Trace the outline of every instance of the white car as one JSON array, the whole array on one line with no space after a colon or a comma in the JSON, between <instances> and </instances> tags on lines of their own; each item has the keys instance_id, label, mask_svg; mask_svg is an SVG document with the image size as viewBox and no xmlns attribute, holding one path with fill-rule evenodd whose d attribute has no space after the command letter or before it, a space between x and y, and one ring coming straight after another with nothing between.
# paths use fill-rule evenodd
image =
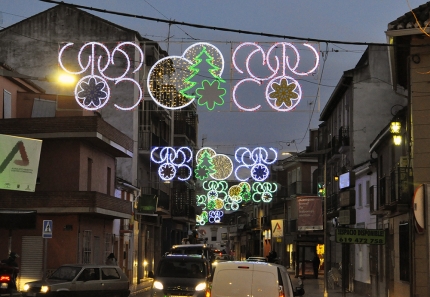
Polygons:
<instances>
[{"instance_id":1,"label":"white car","mask_svg":"<svg viewBox=\"0 0 430 297\"><path fill-rule=\"evenodd\" d=\"M257 297L276 297L283 296L287 297L300 296L304 294L304 287L297 287L294 291L291 280L286 268L281 265L265 262L232 261L228 262L219 262L214 269L210 297L225 297L223 296L236 297L250 296Z\"/></svg>"}]
</instances>

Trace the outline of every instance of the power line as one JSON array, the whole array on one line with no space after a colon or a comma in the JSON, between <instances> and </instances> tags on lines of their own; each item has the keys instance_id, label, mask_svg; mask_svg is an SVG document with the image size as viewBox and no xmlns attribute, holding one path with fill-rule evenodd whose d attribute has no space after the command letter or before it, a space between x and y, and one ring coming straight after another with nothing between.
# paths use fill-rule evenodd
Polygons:
<instances>
[{"instance_id":1,"label":"power line","mask_svg":"<svg viewBox=\"0 0 430 297\"><path fill-rule=\"evenodd\" d=\"M304 41L313 42L318 42L336 44L363 45L367 46L371 45L380 46L406 46L410 47L419 46L430 46L430 44L426 45L403 45L384 43L356 42L343 41L335 40L330 40L311 38L284 35L268 33L234 29L223 27L210 26L192 23L175 21L176 20L168 20L132 14L113 11L92 7L74 4L67 3L62 1L46 0L39 0L39 1L48 3L68 5L69 6L89 10L128 17L143 19L157 22L166 23L170 25L179 25L192 27L196 28L205 29L228 32L250 35L255 35L267 37L287 39Z\"/></svg>"}]
</instances>

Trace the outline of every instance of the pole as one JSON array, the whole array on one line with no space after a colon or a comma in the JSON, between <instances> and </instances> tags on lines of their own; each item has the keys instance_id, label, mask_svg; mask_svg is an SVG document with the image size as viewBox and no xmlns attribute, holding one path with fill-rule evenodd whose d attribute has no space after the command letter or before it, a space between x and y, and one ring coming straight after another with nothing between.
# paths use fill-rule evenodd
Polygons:
<instances>
[{"instance_id":1,"label":"pole","mask_svg":"<svg viewBox=\"0 0 430 297\"><path fill-rule=\"evenodd\" d=\"M327 258L328 260L327 243L327 203L326 188L323 196L324 202L324 208L323 217L324 223L323 221L324 239L324 297L328 297L328 290L327 292L328 284L328 271ZM327 160L326 162L327 157L328 156L324 155L324 186L325 188L327 178L326 177L326 166Z\"/></svg>"},{"instance_id":2,"label":"pole","mask_svg":"<svg viewBox=\"0 0 430 297\"><path fill-rule=\"evenodd\" d=\"M43 271L43 280L46 280L47 275L46 270L47 272L47 250L48 238L44 238L44 248Z\"/></svg>"}]
</instances>

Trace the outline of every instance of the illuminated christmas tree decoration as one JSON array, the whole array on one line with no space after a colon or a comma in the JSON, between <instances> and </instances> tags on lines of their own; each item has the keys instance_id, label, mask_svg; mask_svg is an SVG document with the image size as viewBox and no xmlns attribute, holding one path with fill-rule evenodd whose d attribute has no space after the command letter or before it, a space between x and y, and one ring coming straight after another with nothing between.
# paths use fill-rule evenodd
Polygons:
<instances>
[{"instance_id":1,"label":"illuminated christmas tree decoration","mask_svg":"<svg viewBox=\"0 0 430 297\"><path fill-rule=\"evenodd\" d=\"M226 94L226 89L221 87L221 83L226 83L221 77L224 67L224 59L219 49L209 43L200 42L192 45L185 50L182 56L169 56L159 60L150 68L147 84L149 93L154 102L160 106L167 109L180 109L185 107L192 103L197 97L199 105L205 105L209 110L213 110L216 105L224 105L224 100L222 97ZM208 75L199 72L205 64L208 68ZM199 76L209 77L212 79L199 80L195 80Z\"/></svg>"},{"instance_id":2,"label":"illuminated christmas tree decoration","mask_svg":"<svg viewBox=\"0 0 430 297\"><path fill-rule=\"evenodd\" d=\"M213 160L211 156L208 151L204 151L201 155L198 161L196 168L194 169L195 177L201 180L207 179L211 173L215 173L216 172L214 168Z\"/></svg>"},{"instance_id":3,"label":"illuminated christmas tree decoration","mask_svg":"<svg viewBox=\"0 0 430 297\"><path fill-rule=\"evenodd\" d=\"M75 98L78 104L83 108L89 110L97 110L106 105L110 98L110 88L107 81L113 81L115 85L122 82L130 82L136 85L139 90L139 96L134 104L128 107L125 107L114 104L115 107L121 110L131 110L137 107L139 103L142 99L143 93L139 83L135 80L126 76L131 71L131 61L129 55L123 48L125 46L132 46L137 50L140 55L140 63L131 74L135 73L142 67L144 59L143 52L138 45L132 42L123 42L117 45L111 52L106 46L98 42L89 42L82 46L78 54L78 63L81 70L77 71L71 71L67 69L63 62L63 55L66 49L72 47L75 43L68 43L61 48L59 52L58 61L61 68L66 72L71 74L78 75L90 71L90 74L85 76L78 81L75 88ZM121 59L126 62L126 66L123 72L119 76L113 77L108 76L105 72L110 66L115 64L115 56L117 53L121 55ZM87 58L85 51L90 51L91 54L88 57L88 62L84 65L83 61ZM101 48L104 54L96 53L96 48ZM95 74L97 68L99 75Z\"/></svg>"},{"instance_id":4,"label":"illuminated christmas tree decoration","mask_svg":"<svg viewBox=\"0 0 430 297\"><path fill-rule=\"evenodd\" d=\"M198 225L202 225L202 226L206 224L208 221L208 215L207 211L201 211L203 212L199 215L196 215L196 224Z\"/></svg>"},{"instance_id":5,"label":"illuminated christmas tree decoration","mask_svg":"<svg viewBox=\"0 0 430 297\"><path fill-rule=\"evenodd\" d=\"M206 179L210 177L216 180L226 180L232 174L233 170L233 163L231 159L227 156L223 154L216 154L215 150L211 148L207 147L202 147L196 154L196 161L197 165L195 170L196 178L202 180ZM203 153L208 154L202 159Z\"/></svg>"},{"instance_id":6,"label":"illuminated christmas tree decoration","mask_svg":"<svg viewBox=\"0 0 430 297\"><path fill-rule=\"evenodd\" d=\"M263 181L267 179L269 175L270 171L266 165L273 164L277 159L277 153L275 149L269 147L269 151L262 147L258 147L251 150L245 147L239 147L235 152L235 159L240 165L236 167L235 174L236 178L241 181L247 181L250 177L256 181ZM244 169L249 171L249 177L243 177L239 176L240 172L243 174ZM273 158L269 158L269 152L272 152Z\"/></svg>"},{"instance_id":7,"label":"illuminated christmas tree decoration","mask_svg":"<svg viewBox=\"0 0 430 297\"><path fill-rule=\"evenodd\" d=\"M181 147L176 149L172 147L154 147L151 152L151 159L154 163L161 164L158 170L158 174L162 180L169 181L173 179L176 176L177 170L185 168L188 173L186 176L178 176L177 178L182 181L188 180L192 175L192 170L191 166L193 155L191 149L187 147Z\"/></svg>"},{"instance_id":8,"label":"illuminated christmas tree decoration","mask_svg":"<svg viewBox=\"0 0 430 297\"><path fill-rule=\"evenodd\" d=\"M302 72L298 70L300 63L301 56L299 51L294 44L285 42L279 42L272 45L268 50L266 54L263 48L256 43L246 42L239 45L234 51L232 57L232 63L235 70L240 74L246 74L248 77L241 79L233 86L232 97L233 101L240 110L247 111L255 111L262 106L247 107L239 103L237 96L237 90L243 83L248 82L255 83L259 85L267 82L265 94L266 100L273 109L284 112L294 109L298 104L302 97L301 85L293 78L287 75L287 71L297 76L302 76L314 74L319 64L319 55L317 50L311 45L307 43L302 44L305 48L305 50L309 50L314 57L314 65L307 71ZM251 61L257 58L257 54L262 60L262 66L266 66L270 74L264 77L257 76L252 69L252 65L257 64ZM244 70L238 64L238 53L243 49L251 47L251 49L245 60ZM293 55L295 59L295 63L291 63L291 61L288 49L292 50ZM276 55L276 51L281 48L281 59Z\"/></svg>"},{"instance_id":9,"label":"illuminated christmas tree decoration","mask_svg":"<svg viewBox=\"0 0 430 297\"><path fill-rule=\"evenodd\" d=\"M252 196L252 200L257 203L262 201L263 202L268 203L272 201L273 195L277 190L277 184L275 183L263 182L264 183L259 182L255 182L252 186L252 192L253 192Z\"/></svg>"}]
</instances>

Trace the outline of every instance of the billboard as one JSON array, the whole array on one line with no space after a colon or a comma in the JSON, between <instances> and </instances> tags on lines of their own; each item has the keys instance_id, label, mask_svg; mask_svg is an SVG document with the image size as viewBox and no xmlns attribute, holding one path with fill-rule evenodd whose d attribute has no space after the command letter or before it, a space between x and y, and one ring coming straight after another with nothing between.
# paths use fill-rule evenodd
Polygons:
<instances>
[{"instance_id":1,"label":"billboard","mask_svg":"<svg viewBox=\"0 0 430 297\"><path fill-rule=\"evenodd\" d=\"M283 237L283 220L281 219L277 219L279 220L271 220L272 237Z\"/></svg>"},{"instance_id":2,"label":"billboard","mask_svg":"<svg viewBox=\"0 0 430 297\"><path fill-rule=\"evenodd\" d=\"M7 135L0 134L0 189L23 191L34 192L36 184L42 143L42 140L33 139Z\"/></svg>"},{"instance_id":3,"label":"billboard","mask_svg":"<svg viewBox=\"0 0 430 297\"><path fill-rule=\"evenodd\" d=\"M323 230L323 225L322 202L322 198L317 196L304 196L302 197L297 197L297 204L298 212L297 225L298 231Z\"/></svg>"}]
</instances>

